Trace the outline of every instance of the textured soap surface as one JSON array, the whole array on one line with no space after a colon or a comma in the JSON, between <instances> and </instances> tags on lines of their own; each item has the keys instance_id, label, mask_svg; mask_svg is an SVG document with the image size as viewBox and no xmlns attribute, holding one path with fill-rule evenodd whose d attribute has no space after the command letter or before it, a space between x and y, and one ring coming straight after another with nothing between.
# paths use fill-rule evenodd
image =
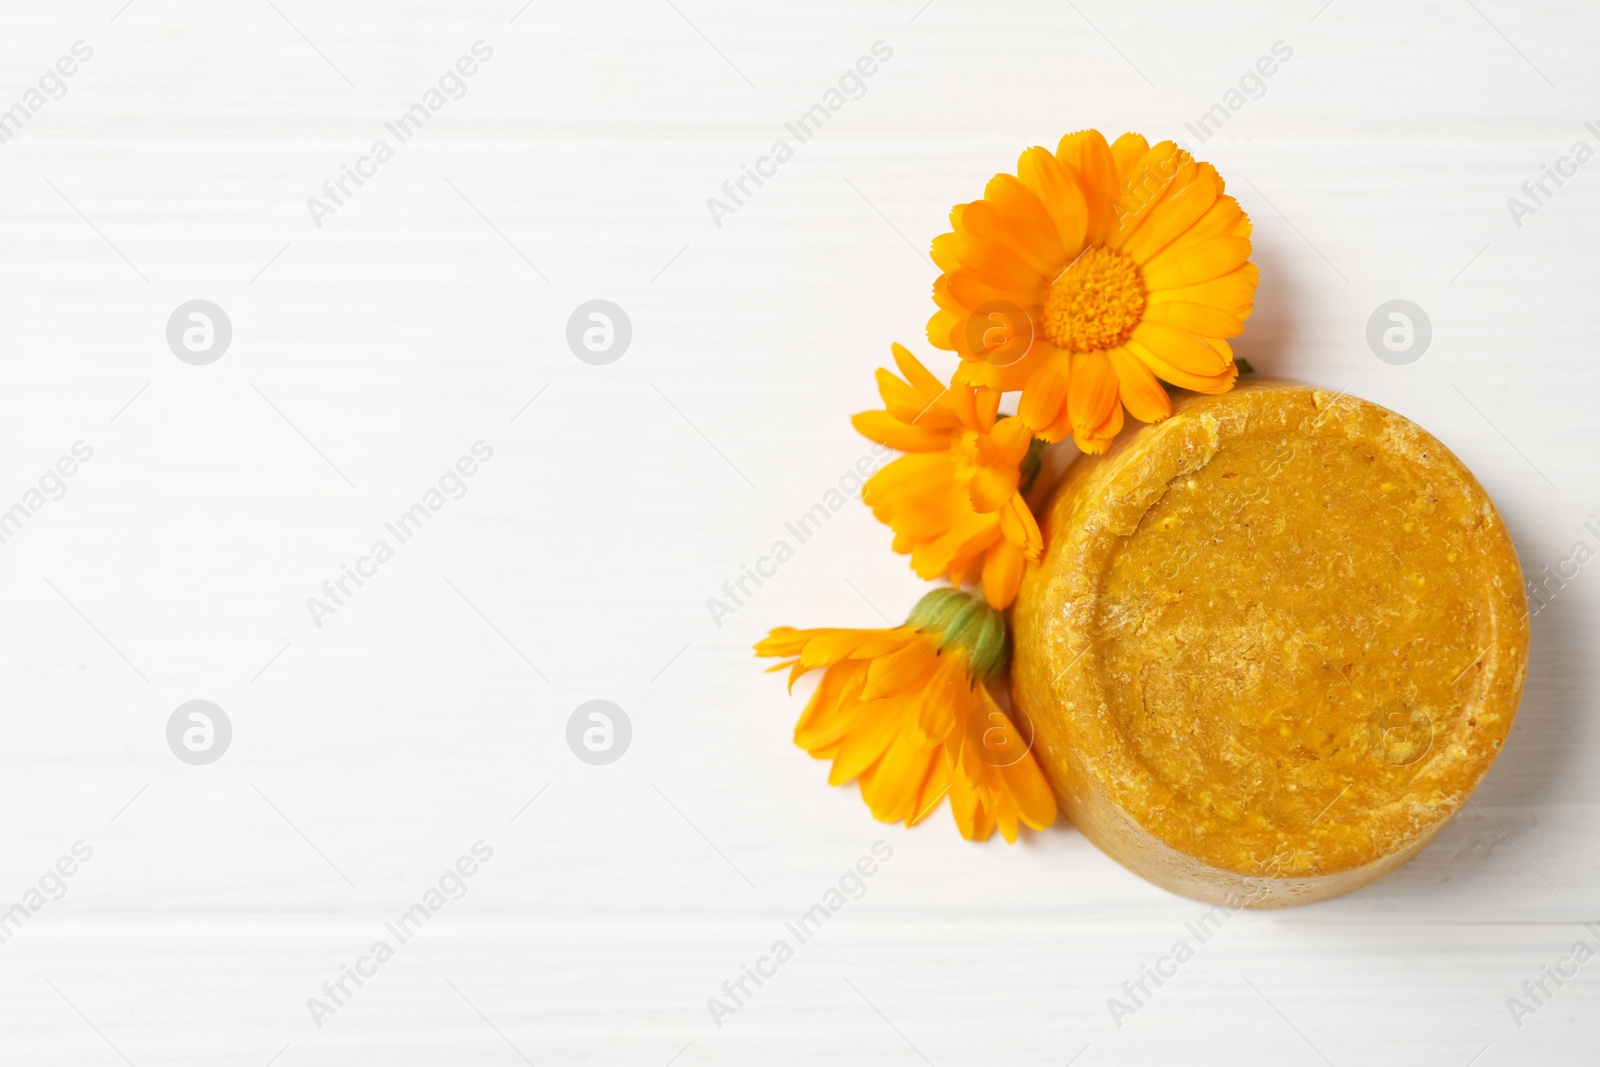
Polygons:
<instances>
[{"instance_id":1,"label":"textured soap surface","mask_svg":"<svg viewBox=\"0 0 1600 1067\"><path fill-rule=\"evenodd\" d=\"M1045 559L1024 581L1016 609L1015 696L1035 731L1035 749L1079 827L1116 858L1158 884L1206 900L1269 906L1323 899L1377 878L1417 853L1466 801L1498 753L1513 722L1527 663L1527 619L1519 567L1503 523L1477 481L1438 441L1402 417L1357 398L1285 383L1262 382L1216 397L1190 398L1168 422L1139 430L1111 455L1077 460L1047 509Z\"/></svg>"}]
</instances>

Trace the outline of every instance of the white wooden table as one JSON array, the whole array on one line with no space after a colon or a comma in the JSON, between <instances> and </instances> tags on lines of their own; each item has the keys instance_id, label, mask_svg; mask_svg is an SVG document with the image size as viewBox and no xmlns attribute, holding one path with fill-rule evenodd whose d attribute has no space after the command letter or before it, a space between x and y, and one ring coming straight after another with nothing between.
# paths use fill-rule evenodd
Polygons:
<instances>
[{"instance_id":1,"label":"white wooden table","mask_svg":"<svg viewBox=\"0 0 1600 1067\"><path fill-rule=\"evenodd\" d=\"M1582 940L1599 948L1600 733L1595 726L1600 564L1584 565L1535 619L1528 689L1510 745L1469 809L1417 862L1360 894L1299 910L1233 916L1130 1017L1107 1010L1205 909L1144 885L1063 826L1012 847L963 843L944 812L915 830L880 825L788 739L802 702L761 671L748 646L769 627L897 621L922 588L854 501L718 627L705 606L868 450L846 417L874 403L871 372L899 339L926 356L930 238L1023 148L1085 125L1182 138L1221 169L1257 225L1258 310L1237 350L1259 370L1350 390L1417 419L1465 459L1497 500L1530 573L1566 558L1600 508L1595 308L1600 162L1577 166L1535 206L1521 189L1594 133L1600 15L1578 2L1178 4L643 0L592 3L78 0L6 6L0 25L0 108L24 105L0 151L0 511L23 505L0 549L0 1063L33 1065L792 1064L1593 1064L1600 963L1588 963L1518 1019L1506 1004ZM726 1018L706 1007L880 840L891 851L864 889ZM1415 301L1432 321L1431 347L1408 366L1380 362L1364 340L1368 316L1391 298ZM593 298L625 309L633 339L619 360L594 366L568 350L567 318ZM573 709L600 698L625 709L632 743L608 766L579 761L566 741ZM233 734L221 759L191 766L168 749L168 718L191 699L222 707ZM196 298L223 308L233 335L221 359L195 366L168 349L168 317ZM785 131L881 41L892 53L804 144ZM718 220L706 206L783 136L795 151ZM315 222L307 204L345 165L368 173ZM1278 42L1293 53L1244 94L1228 95ZM425 96L481 40L492 55L446 81L435 112ZM384 527L421 502L428 517L403 543ZM403 143L385 128L419 102L427 119ZM401 943L386 927L419 902L428 918ZM329 601L344 564L368 574ZM477 441L493 456L449 478ZM1219 103L1208 139L1185 129Z\"/></svg>"}]
</instances>

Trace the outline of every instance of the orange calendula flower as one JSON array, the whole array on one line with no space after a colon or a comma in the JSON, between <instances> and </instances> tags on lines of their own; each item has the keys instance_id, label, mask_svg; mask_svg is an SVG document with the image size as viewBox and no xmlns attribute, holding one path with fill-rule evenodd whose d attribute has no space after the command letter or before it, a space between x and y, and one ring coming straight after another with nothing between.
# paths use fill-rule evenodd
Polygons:
<instances>
[{"instance_id":1,"label":"orange calendula flower","mask_svg":"<svg viewBox=\"0 0 1600 1067\"><path fill-rule=\"evenodd\" d=\"M1021 734L996 704L985 685L1004 665L1007 652L1006 627L999 613L970 595L946 587L924 595L904 625L889 629L776 629L754 647L758 655L785 659L772 670L791 669L790 684L813 668L825 671L795 730L795 742L816 758L833 760L830 783L836 785L855 779L873 815L881 821L916 825L949 793L956 823L967 840L986 840L997 827L1008 842L1016 840L1019 824L1040 830L1054 822L1056 807L1052 792Z\"/></svg>"},{"instance_id":2,"label":"orange calendula flower","mask_svg":"<svg viewBox=\"0 0 1600 1067\"><path fill-rule=\"evenodd\" d=\"M1023 389L1018 416L1045 440L1060 441L1069 433L1085 452L1104 452L1123 424L1123 410L1145 422L1161 421L1172 412L1162 381L1203 393L1224 392L1238 376L1228 339L1240 333L1251 309L1259 271L1249 261L1251 224L1214 169L1166 140L1152 147L1139 134L1125 134L1109 145L1098 131L1088 130L1064 136L1054 154L1035 146L1021 154L1016 175L996 174L981 199L952 209L953 231L934 239L933 258L943 272L933 287L939 310L928 322L928 338L936 346L964 357L957 381L1004 391Z\"/></svg>"},{"instance_id":3,"label":"orange calendula flower","mask_svg":"<svg viewBox=\"0 0 1600 1067\"><path fill-rule=\"evenodd\" d=\"M855 414L851 422L867 438L908 453L887 465L864 484L862 496L877 518L894 530L894 551L910 554L913 570L926 580L946 575L959 588L977 566L985 596L992 607L1002 610L1014 600L1026 561L1038 561L1043 546L1042 535L1024 497L1040 464L1034 436L1020 419L997 417L998 391L961 385L947 389L908 350L896 343L892 354L904 380L881 368L877 380L886 409Z\"/></svg>"}]
</instances>

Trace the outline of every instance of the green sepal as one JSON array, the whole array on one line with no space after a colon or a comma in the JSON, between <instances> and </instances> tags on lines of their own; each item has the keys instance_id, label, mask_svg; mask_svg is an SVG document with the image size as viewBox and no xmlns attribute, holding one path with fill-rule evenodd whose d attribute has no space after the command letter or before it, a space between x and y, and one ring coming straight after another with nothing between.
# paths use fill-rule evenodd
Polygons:
<instances>
[{"instance_id":1,"label":"green sepal","mask_svg":"<svg viewBox=\"0 0 1600 1067\"><path fill-rule=\"evenodd\" d=\"M921 598L908 617L907 625L939 636L940 652L953 645L964 650L974 678L987 681L1005 665L1009 650L1006 623L1001 613L988 605L984 599L953 588L943 587L931 591Z\"/></svg>"}]
</instances>

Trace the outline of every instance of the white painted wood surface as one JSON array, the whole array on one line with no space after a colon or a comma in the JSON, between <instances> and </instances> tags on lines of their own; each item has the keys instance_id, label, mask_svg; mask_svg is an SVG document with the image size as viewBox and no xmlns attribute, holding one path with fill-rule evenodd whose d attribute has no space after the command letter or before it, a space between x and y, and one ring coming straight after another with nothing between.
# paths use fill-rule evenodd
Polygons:
<instances>
[{"instance_id":1,"label":"white painted wood surface","mask_svg":"<svg viewBox=\"0 0 1600 1067\"><path fill-rule=\"evenodd\" d=\"M33 1065L614 1064L1593 1064L1600 963L1590 963L1518 1026L1506 1004L1600 920L1595 648L1600 577L1591 563L1534 619L1533 670L1512 742L1469 810L1420 859L1379 885L1323 906L1233 917L1133 1016L1115 1025L1106 1004L1204 910L1139 882L1064 827L1009 847L962 843L944 812L914 831L880 825L788 740L799 706L747 651L766 627L898 620L921 588L862 506L850 505L719 629L704 606L866 451L846 416L873 403L871 375L894 339L919 344L934 272L923 253L948 211L1026 147L1085 125L1184 138L1220 167L1257 223L1258 311L1237 350L1260 370L1350 390L1415 418L1465 458L1499 503L1530 572L1565 557L1600 504L1594 305L1600 162L1586 165L1518 227L1506 200L1594 131L1600 14L1573 2L1065 4L955 0L778 5L686 0L601 3L77 0L4 6L0 107L8 107L80 39L94 54L0 151L0 510L81 440L94 456L0 548L0 908L11 906L78 840L94 853L0 950L0 1063ZM894 849L866 889L719 1028L705 1005L879 839ZM796 157L718 228L704 204L881 39L894 55ZM481 39L494 57L320 229L304 203ZM320 629L304 604L481 439L494 457ZM320 1028L306 1005L480 839L494 858ZM235 733L223 759L199 768L176 760L163 734L174 707L199 697L225 708ZM635 335L623 359L589 367L566 349L567 315L593 297L625 307ZM1371 310L1397 297L1427 309L1433 346L1409 367L1380 363L1363 340ZM195 297L222 305L235 334L221 361L191 367L166 349L167 316ZM627 710L634 740L614 765L584 765L564 741L572 709L600 697ZM1184 130L1280 40L1294 53L1203 147Z\"/></svg>"}]
</instances>

